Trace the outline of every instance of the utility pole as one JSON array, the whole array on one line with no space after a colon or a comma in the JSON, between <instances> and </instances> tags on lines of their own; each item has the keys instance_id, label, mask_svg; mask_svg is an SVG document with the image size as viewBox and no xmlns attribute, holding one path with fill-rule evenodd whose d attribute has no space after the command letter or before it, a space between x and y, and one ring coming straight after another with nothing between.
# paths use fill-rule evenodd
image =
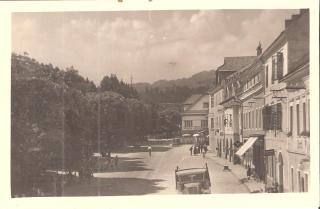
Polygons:
<instances>
[{"instance_id":1,"label":"utility pole","mask_svg":"<svg viewBox=\"0 0 320 209\"><path fill-rule=\"evenodd\" d=\"M132 88L133 80L133 76L131 74L130 79L131 86Z\"/></svg>"}]
</instances>

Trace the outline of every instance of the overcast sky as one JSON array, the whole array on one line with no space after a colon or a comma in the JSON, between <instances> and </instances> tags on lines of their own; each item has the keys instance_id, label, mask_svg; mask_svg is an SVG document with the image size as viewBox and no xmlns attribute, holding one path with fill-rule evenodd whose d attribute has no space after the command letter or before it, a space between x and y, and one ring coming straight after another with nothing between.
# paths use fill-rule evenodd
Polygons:
<instances>
[{"instance_id":1,"label":"overcast sky","mask_svg":"<svg viewBox=\"0 0 320 209\"><path fill-rule=\"evenodd\" d=\"M160 79L173 79L187 77L200 71L215 69L222 64L224 56L238 56L255 55L258 42L261 41L264 50L278 35L284 28L284 20L288 18L299 11L295 10L207 10L205 11L180 11L90 12L44 13L13 13L12 18L12 48L14 52L21 53L25 51L40 62L49 63L62 68L73 65L82 76L86 77L98 84L104 75L113 73L126 82L130 82L131 74L134 82L153 82Z\"/></svg>"}]
</instances>

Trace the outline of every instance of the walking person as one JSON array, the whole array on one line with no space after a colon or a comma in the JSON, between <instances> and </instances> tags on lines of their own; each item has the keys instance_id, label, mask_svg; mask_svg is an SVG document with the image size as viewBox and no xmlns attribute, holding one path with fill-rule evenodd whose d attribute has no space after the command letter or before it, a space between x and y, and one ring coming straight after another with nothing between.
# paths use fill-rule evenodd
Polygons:
<instances>
[{"instance_id":1,"label":"walking person","mask_svg":"<svg viewBox=\"0 0 320 209\"><path fill-rule=\"evenodd\" d=\"M192 157L193 147L192 145L189 149L190 153L190 154Z\"/></svg>"},{"instance_id":2,"label":"walking person","mask_svg":"<svg viewBox=\"0 0 320 209\"><path fill-rule=\"evenodd\" d=\"M205 154L206 154L208 150L207 145L204 145L203 147Z\"/></svg>"},{"instance_id":3,"label":"walking person","mask_svg":"<svg viewBox=\"0 0 320 209\"><path fill-rule=\"evenodd\" d=\"M152 149L150 145L148 147L149 156L151 157L151 155Z\"/></svg>"},{"instance_id":4,"label":"walking person","mask_svg":"<svg viewBox=\"0 0 320 209\"><path fill-rule=\"evenodd\" d=\"M115 157L115 167L118 168L118 159L119 161L117 154Z\"/></svg>"}]
</instances>

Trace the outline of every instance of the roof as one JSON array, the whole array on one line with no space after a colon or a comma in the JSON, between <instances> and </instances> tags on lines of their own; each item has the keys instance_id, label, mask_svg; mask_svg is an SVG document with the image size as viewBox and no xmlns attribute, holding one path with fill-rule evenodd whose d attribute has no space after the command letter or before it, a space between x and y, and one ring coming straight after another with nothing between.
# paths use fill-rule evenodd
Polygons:
<instances>
[{"instance_id":1,"label":"roof","mask_svg":"<svg viewBox=\"0 0 320 209\"><path fill-rule=\"evenodd\" d=\"M179 175L194 174L198 174L206 172L206 168L192 168L188 169L183 169L179 170L176 172L178 176Z\"/></svg>"},{"instance_id":2,"label":"roof","mask_svg":"<svg viewBox=\"0 0 320 209\"><path fill-rule=\"evenodd\" d=\"M224 64L218 67L217 70L218 71L237 71L248 65L252 62L253 62L256 57L257 56L239 56L237 57L225 57L224 60Z\"/></svg>"},{"instance_id":3,"label":"roof","mask_svg":"<svg viewBox=\"0 0 320 209\"><path fill-rule=\"evenodd\" d=\"M193 94L195 95L191 95L184 103L185 105L189 104L193 104L199 100L203 95L199 94Z\"/></svg>"}]
</instances>

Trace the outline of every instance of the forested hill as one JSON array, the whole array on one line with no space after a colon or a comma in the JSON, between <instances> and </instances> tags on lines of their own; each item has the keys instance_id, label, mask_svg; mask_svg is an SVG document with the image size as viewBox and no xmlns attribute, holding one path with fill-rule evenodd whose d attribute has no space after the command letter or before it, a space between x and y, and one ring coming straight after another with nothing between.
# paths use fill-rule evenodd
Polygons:
<instances>
[{"instance_id":1,"label":"forested hill","mask_svg":"<svg viewBox=\"0 0 320 209\"><path fill-rule=\"evenodd\" d=\"M184 78L173 80L161 80L157 81L152 84L146 83L137 83L133 85L138 92L141 99L147 102L162 103L180 103L184 102L187 98L193 94L199 94L206 93L210 88L214 86L215 82L215 70L208 71L203 71L193 75L188 78Z\"/></svg>"}]
</instances>

